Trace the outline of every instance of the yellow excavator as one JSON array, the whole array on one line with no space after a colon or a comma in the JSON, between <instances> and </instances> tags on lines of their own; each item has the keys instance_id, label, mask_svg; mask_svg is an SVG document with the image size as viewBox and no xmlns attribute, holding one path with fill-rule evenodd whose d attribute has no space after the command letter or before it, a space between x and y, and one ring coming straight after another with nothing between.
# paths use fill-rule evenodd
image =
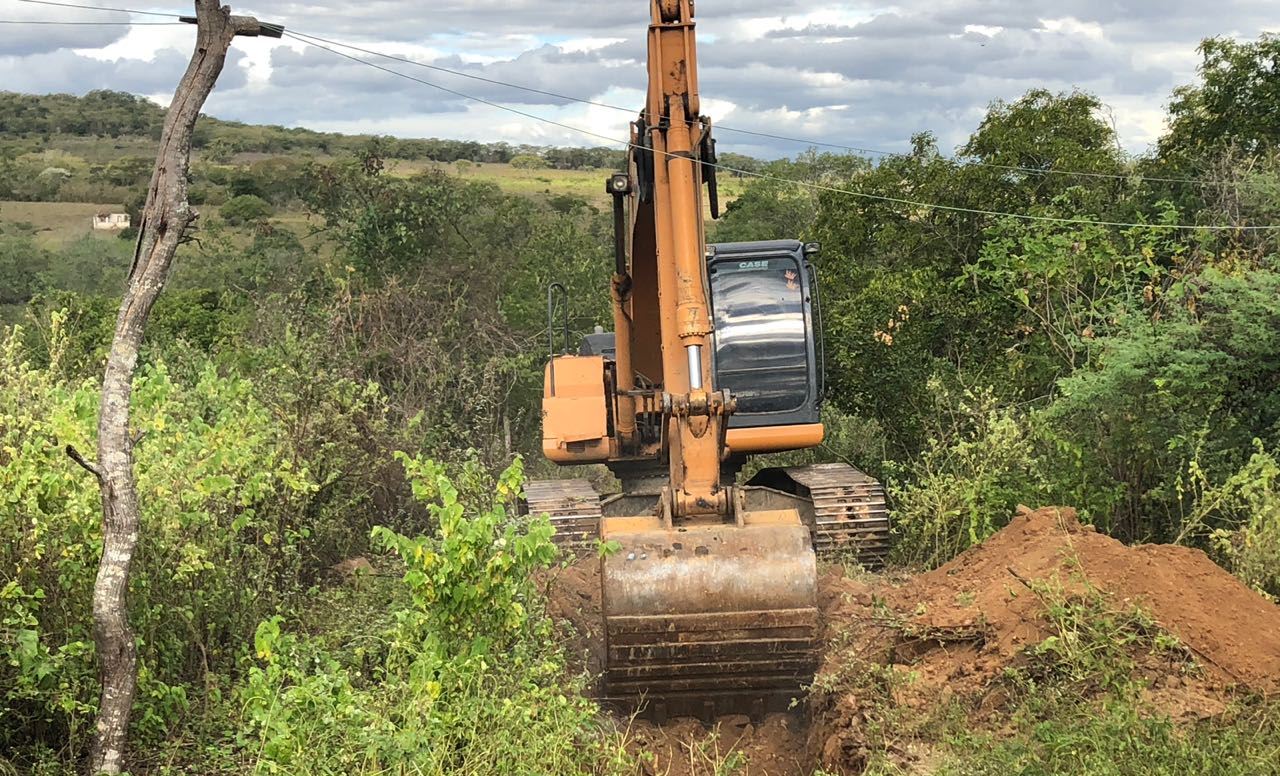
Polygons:
<instances>
[{"instance_id":1,"label":"yellow excavator","mask_svg":"<svg viewBox=\"0 0 1280 776\"><path fill-rule=\"evenodd\" d=\"M628 169L605 183L615 205L615 270L612 280L613 331L591 334L571 353L557 352L554 326L542 402L544 455L560 465L605 464L622 484L621 493L603 497L584 479L533 481L526 485L526 509L551 516L559 543L572 550L593 550L603 541L613 550L600 558L605 641L603 694L607 701L658 720L676 716L760 715L789 708L816 670L817 556L845 552L872 566L888 549L889 525L883 490L878 482L843 462L763 470L747 482L737 482L744 463L753 455L811 448L821 444L822 345L814 261L819 246L791 240L707 245L704 236L704 185L712 218L719 214L712 122L700 113L693 0L651 0L646 108L632 124ZM562 286L548 291L548 318Z\"/></svg>"}]
</instances>

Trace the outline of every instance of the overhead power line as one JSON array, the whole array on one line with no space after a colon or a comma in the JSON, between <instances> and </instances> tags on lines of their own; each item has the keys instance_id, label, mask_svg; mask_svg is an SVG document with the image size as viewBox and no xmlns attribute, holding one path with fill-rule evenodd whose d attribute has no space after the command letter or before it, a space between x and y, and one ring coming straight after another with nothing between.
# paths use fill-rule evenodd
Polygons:
<instances>
[{"instance_id":1,"label":"overhead power line","mask_svg":"<svg viewBox=\"0 0 1280 776\"><path fill-rule=\"evenodd\" d=\"M500 80L426 63L333 40L294 30L293 36L370 55L464 78L572 102L634 114L635 110L621 106L522 85L514 84Z\"/></svg>"},{"instance_id":2,"label":"overhead power line","mask_svg":"<svg viewBox=\"0 0 1280 776\"><path fill-rule=\"evenodd\" d=\"M62 2L58 2L54 0L19 0L19 2L30 4L86 10L102 11L174 18L181 18L180 14L109 7Z\"/></svg>"},{"instance_id":3,"label":"overhead power line","mask_svg":"<svg viewBox=\"0 0 1280 776\"><path fill-rule=\"evenodd\" d=\"M306 42L317 42L468 79L586 105L633 114L635 109L604 102L514 83L418 61L306 33L294 32ZM1195 178L1150 176L1135 174L1110 173L1012 165L975 161L968 161L965 165L1038 175L1072 176L1094 179L1127 180L1208 185L1215 182ZM893 158L912 158L912 154L790 136L716 123L715 127L722 131L804 145ZM60 2L53 0L19 0L27 3L89 10L110 11L181 18L178 14L165 13Z\"/></svg>"},{"instance_id":4,"label":"overhead power line","mask_svg":"<svg viewBox=\"0 0 1280 776\"><path fill-rule=\"evenodd\" d=\"M296 35L309 40L381 58L477 81L576 103L623 112L633 115L638 112L632 108L509 82L415 60L295 30ZM1083 177L1096 179L1137 180L1205 185L1209 182L1194 178L1148 176L1023 166L973 161L965 165L1040 175L1059 175ZM913 154L862 147L746 129L715 122L716 130L806 145L895 158L911 158Z\"/></svg>"},{"instance_id":5,"label":"overhead power line","mask_svg":"<svg viewBox=\"0 0 1280 776\"><path fill-rule=\"evenodd\" d=\"M175 26L182 25L182 22L147 22L125 21L71 21L49 20L0 20L0 24L25 25L79 26Z\"/></svg>"},{"instance_id":6,"label":"overhead power line","mask_svg":"<svg viewBox=\"0 0 1280 776\"><path fill-rule=\"evenodd\" d=\"M1223 225L1138 223L1024 214L941 204L863 192L770 174L741 169L719 163L699 162L704 166L739 175L790 184L810 189L916 208L1067 225L1080 225L1122 228L1141 228L1201 231L1280 231L1280 225L1243 226ZM535 114L484 98L458 91L358 57L302 37L292 32L284 32L285 36L349 60L410 81L510 113L628 148L635 148L635 144ZM654 149L646 149L671 158L676 155Z\"/></svg>"}]
</instances>

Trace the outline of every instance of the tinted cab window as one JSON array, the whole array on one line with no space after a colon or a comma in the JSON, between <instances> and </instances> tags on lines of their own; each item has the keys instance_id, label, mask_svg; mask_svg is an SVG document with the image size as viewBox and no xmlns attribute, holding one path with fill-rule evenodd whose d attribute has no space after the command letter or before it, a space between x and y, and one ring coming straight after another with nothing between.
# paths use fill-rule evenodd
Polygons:
<instances>
[{"instance_id":1,"label":"tinted cab window","mask_svg":"<svg viewBox=\"0 0 1280 776\"><path fill-rule=\"evenodd\" d=\"M794 259L787 257L748 260L728 259L713 262L709 268L715 324L715 364L718 385L738 398L738 413L766 413L795 411L806 404L810 386L803 287L800 268Z\"/></svg>"}]
</instances>

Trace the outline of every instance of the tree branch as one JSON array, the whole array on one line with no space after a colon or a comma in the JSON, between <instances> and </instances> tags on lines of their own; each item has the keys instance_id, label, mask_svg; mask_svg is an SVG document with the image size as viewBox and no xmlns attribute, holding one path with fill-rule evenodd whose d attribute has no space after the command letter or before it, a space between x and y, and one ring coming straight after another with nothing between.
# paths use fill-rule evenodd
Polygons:
<instances>
[{"instance_id":1,"label":"tree branch","mask_svg":"<svg viewBox=\"0 0 1280 776\"><path fill-rule=\"evenodd\" d=\"M101 485L105 477L97 466L91 463L71 444L67 444L64 449L66 455L76 463L95 477Z\"/></svg>"}]
</instances>

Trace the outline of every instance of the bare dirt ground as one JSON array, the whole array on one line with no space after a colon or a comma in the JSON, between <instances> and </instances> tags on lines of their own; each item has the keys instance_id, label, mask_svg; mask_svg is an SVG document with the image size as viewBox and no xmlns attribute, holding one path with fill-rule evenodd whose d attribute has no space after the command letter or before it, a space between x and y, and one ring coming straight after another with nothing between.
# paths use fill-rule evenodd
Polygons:
<instances>
[{"instance_id":1,"label":"bare dirt ground","mask_svg":"<svg viewBox=\"0 0 1280 776\"><path fill-rule=\"evenodd\" d=\"M959 700L974 725L991 725L1008 702L1007 671L1027 665L1031 649L1055 633L1048 595L1069 598L1089 594L1117 613L1140 610L1155 630L1173 636L1169 650L1135 652L1136 671L1146 686L1144 697L1155 711L1181 722L1217 716L1238 694L1271 697L1280 692L1280 608L1254 593L1196 549L1153 545L1128 547L1079 523L1073 510L1052 508L1018 515L1005 529L938 569L919 575L861 575L850 579L838 568L825 569L820 578L820 606L823 612L825 653L806 714L773 716L756 724L744 717L724 718L709 726L695 720L677 720L660 727L637 721L629 723L636 752L648 752L647 773L674 776L733 773L755 776L801 776L822 768L831 773L859 773L868 757L865 729L873 712L863 694L847 688L852 664L911 675L908 681L892 682L891 699L898 708L923 710L947 699ZM565 569L547 581L552 615L573 625L569 648L584 668L598 674L602 657L598 560L591 559Z\"/></svg>"}]
</instances>

